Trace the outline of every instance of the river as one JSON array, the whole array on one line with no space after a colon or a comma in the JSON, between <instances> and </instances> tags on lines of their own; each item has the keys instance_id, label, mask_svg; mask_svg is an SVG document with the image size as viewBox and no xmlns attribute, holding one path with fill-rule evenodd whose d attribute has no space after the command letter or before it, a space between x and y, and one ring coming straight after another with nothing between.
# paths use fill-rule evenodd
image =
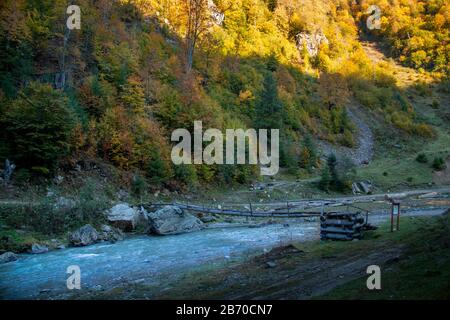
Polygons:
<instances>
[{"instance_id":1,"label":"river","mask_svg":"<svg viewBox=\"0 0 450 320\"><path fill-rule=\"evenodd\" d=\"M143 282L162 287L177 277L206 265L221 264L245 258L249 255L261 253L283 243L318 238L317 221L287 225L275 224L257 228L242 227L238 228L219 228L172 236L131 236L123 241L113 243L100 243L92 246L71 248L40 254L21 254L18 261L0 265L0 299L21 299L62 298L74 292L67 289L66 280L71 275L66 273L68 267L74 265L79 266L81 271L81 289L98 290L109 288L126 283Z\"/></svg>"}]
</instances>

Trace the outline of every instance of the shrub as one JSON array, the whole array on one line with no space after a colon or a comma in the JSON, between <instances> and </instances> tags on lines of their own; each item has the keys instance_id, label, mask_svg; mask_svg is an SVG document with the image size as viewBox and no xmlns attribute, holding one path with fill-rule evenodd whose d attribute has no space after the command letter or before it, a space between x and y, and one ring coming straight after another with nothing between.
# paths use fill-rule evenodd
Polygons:
<instances>
[{"instance_id":1,"label":"shrub","mask_svg":"<svg viewBox=\"0 0 450 320\"><path fill-rule=\"evenodd\" d=\"M20 185L27 183L30 181L31 177L30 171L22 168L23 169L19 169L15 174L15 182Z\"/></svg>"},{"instance_id":2,"label":"shrub","mask_svg":"<svg viewBox=\"0 0 450 320\"><path fill-rule=\"evenodd\" d=\"M443 158L441 157L435 157L432 164L432 168L436 170L437 171L441 171L446 169L446 164Z\"/></svg>"},{"instance_id":3,"label":"shrub","mask_svg":"<svg viewBox=\"0 0 450 320\"><path fill-rule=\"evenodd\" d=\"M420 153L416 158L416 161L420 163L426 163L428 162L428 158L427 157L424 153Z\"/></svg>"},{"instance_id":4,"label":"shrub","mask_svg":"<svg viewBox=\"0 0 450 320\"><path fill-rule=\"evenodd\" d=\"M321 176L321 180L319 182L319 188L326 191L331 190L342 192L347 190L351 188L352 181L354 177L355 173L355 168L354 164L349 158L338 159L333 153L328 156L327 161L327 165L323 168Z\"/></svg>"},{"instance_id":5,"label":"shrub","mask_svg":"<svg viewBox=\"0 0 450 320\"><path fill-rule=\"evenodd\" d=\"M421 96L425 97L426 96L430 96L432 95L432 91L431 89L425 82L421 81L417 83L414 86L415 91Z\"/></svg>"},{"instance_id":6,"label":"shrub","mask_svg":"<svg viewBox=\"0 0 450 320\"><path fill-rule=\"evenodd\" d=\"M355 139L351 131L347 129L345 129L343 134L341 137L340 141L341 145L351 148L355 147L356 144Z\"/></svg>"},{"instance_id":7,"label":"shrub","mask_svg":"<svg viewBox=\"0 0 450 320\"><path fill-rule=\"evenodd\" d=\"M437 100L433 100L432 104L431 105L432 108L435 109L439 109L440 105L438 101Z\"/></svg>"},{"instance_id":8,"label":"shrub","mask_svg":"<svg viewBox=\"0 0 450 320\"><path fill-rule=\"evenodd\" d=\"M74 115L68 107L67 99L62 93L55 90L50 86L42 84L33 81L31 84L20 92L18 98L12 101L5 110L4 114L0 119L0 126L5 133L5 137L11 153L10 157L17 163L19 167L28 168L39 168L34 172L47 172L52 170L56 167L58 160L67 155L70 150L70 139L75 121Z\"/></svg>"},{"instance_id":9,"label":"shrub","mask_svg":"<svg viewBox=\"0 0 450 320\"><path fill-rule=\"evenodd\" d=\"M137 174L133 176L133 177L131 185L131 190L134 196L139 197L143 196L148 188L147 182L145 178L142 175L138 174Z\"/></svg>"},{"instance_id":10,"label":"shrub","mask_svg":"<svg viewBox=\"0 0 450 320\"><path fill-rule=\"evenodd\" d=\"M148 163L147 168L147 173L149 180L152 184L159 185L167 181L170 175L170 171L167 165L168 164L163 161L160 151L156 149L151 151L151 158Z\"/></svg>"},{"instance_id":11,"label":"shrub","mask_svg":"<svg viewBox=\"0 0 450 320\"><path fill-rule=\"evenodd\" d=\"M182 164L174 167L174 170L175 178L179 181L188 186L195 185L198 181L195 166L193 165L188 165Z\"/></svg>"},{"instance_id":12,"label":"shrub","mask_svg":"<svg viewBox=\"0 0 450 320\"><path fill-rule=\"evenodd\" d=\"M427 138L431 138L435 136L435 134L433 130L429 125L421 123L422 124L419 124L415 125L413 130L415 134Z\"/></svg>"}]
</instances>

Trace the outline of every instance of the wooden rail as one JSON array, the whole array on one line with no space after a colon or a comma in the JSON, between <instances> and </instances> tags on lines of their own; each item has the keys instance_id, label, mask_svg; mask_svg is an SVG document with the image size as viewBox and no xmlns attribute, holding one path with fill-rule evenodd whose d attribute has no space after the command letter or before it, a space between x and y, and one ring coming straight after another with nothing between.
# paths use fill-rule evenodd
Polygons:
<instances>
[{"instance_id":1,"label":"wooden rail","mask_svg":"<svg viewBox=\"0 0 450 320\"><path fill-rule=\"evenodd\" d=\"M286 218L312 217L321 215L321 212L315 212L293 211L287 206L286 210L278 209L267 211L261 211L253 210L250 203L250 210L238 210L234 209L214 208L209 208L205 206L184 204L174 203L149 203L148 206L161 207L171 205L176 206L182 209L203 213L216 214L237 216L254 217L263 217Z\"/></svg>"}]
</instances>

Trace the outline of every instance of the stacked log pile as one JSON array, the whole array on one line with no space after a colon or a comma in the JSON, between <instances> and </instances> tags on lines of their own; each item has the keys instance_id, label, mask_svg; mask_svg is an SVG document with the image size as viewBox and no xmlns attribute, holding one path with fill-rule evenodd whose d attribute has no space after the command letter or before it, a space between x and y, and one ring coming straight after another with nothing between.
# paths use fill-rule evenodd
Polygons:
<instances>
[{"instance_id":1,"label":"stacked log pile","mask_svg":"<svg viewBox=\"0 0 450 320\"><path fill-rule=\"evenodd\" d=\"M362 236L362 232L366 224L364 216L360 213L344 213L330 212L332 213L327 213L321 216L321 240L347 240L360 239Z\"/></svg>"}]
</instances>

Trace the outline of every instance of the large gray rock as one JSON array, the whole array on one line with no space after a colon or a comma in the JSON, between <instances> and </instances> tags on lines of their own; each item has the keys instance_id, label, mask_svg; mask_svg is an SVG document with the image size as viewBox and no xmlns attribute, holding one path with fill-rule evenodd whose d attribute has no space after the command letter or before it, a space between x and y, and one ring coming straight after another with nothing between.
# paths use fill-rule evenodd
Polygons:
<instances>
[{"instance_id":1,"label":"large gray rock","mask_svg":"<svg viewBox=\"0 0 450 320\"><path fill-rule=\"evenodd\" d=\"M36 243L32 244L30 252L33 254L38 254L45 253L49 251L49 248L47 246Z\"/></svg>"},{"instance_id":2,"label":"large gray rock","mask_svg":"<svg viewBox=\"0 0 450 320\"><path fill-rule=\"evenodd\" d=\"M161 235L169 235L197 231L203 228L203 222L197 218L176 206L166 206L154 212L148 213L148 220L151 232Z\"/></svg>"},{"instance_id":3,"label":"large gray rock","mask_svg":"<svg viewBox=\"0 0 450 320\"><path fill-rule=\"evenodd\" d=\"M101 231L99 235L101 240L113 242L120 241L124 239L124 235L121 230L107 225L102 225L101 227Z\"/></svg>"},{"instance_id":4,"label":"large gray rock","mask_svg":"<svg viewBox=\"0 0 450 320\"><path fill-rule=\"evenodd\" d=\"M142 219L140 211L126 203L122 203L116 205L110 209L105 212L107 219L109 223L125 232L129 232L135 229Z\"/></svg>"},{"instance_id":5,"label":"large gray rock","mask_svg":"<svg viewBox=\"0 0 450 320\"><path fill-rule=\"evenodd\" d=\"M6 263L10 262L15 261L18 259L17 255L12 252L7 252L0 255L0 264Z\"/></svg>"},{"instance_id":6,"label":"large gray rock","mask_svg":"<svg viewBox=\"0 0 450 320\"><path fill-rule=\"evenodd\" d=\"M88 224L84 226L72 233L69 237L69 241L71 245L76 246L85 246L90 245L96 243L99 239L99 235L95 228Z\"/></svg>"},{"instance_id":7,"label":"large gray rock","mask_svg":"<svg viewBox=\"0 0 450 320\"><path fill-rule=\"evenodd\" d=\"M56 239L51 239L48 243L50 249L52 250L59 249L57 250L64 249L65 249L65 245L60 240Z\"/></svg>"},{"instance_id":8,"label":"large gray rock","mask_svg":"<svg viewBox=\"0 0 450 320\"><path fill-rule=\"evenodd\" d=\"M371 194L373 191L373 185L368 181L361 181L359 184L362 190L365 194Z\"/></svg>"},{"instance_id":9,"label":"large gray rock","mask_svg":"<svg viewBox=\"0 0 450 320\"><path fill-rule=\"evenodd\" d=\"M295 36L297 48L301 53L305 47L308 52L309 56L313 57L317 56L321 45L324 44L328 44L329 42L325 35L320 31L318 31L313 34L304 32L300 33Z\"/></svg>"},{"instance_id":10,"label":"large gray rock","mask_svg":"<svg viewBox=\"0 0 450 320\"><path fill-rule=\"evenodd\" d=\"M353 194L372 194L374 190L374 187L371 182L367 181L363 181L359 182L355 182L352 184L352 188Z\"/></svg>"}]
</instances>

